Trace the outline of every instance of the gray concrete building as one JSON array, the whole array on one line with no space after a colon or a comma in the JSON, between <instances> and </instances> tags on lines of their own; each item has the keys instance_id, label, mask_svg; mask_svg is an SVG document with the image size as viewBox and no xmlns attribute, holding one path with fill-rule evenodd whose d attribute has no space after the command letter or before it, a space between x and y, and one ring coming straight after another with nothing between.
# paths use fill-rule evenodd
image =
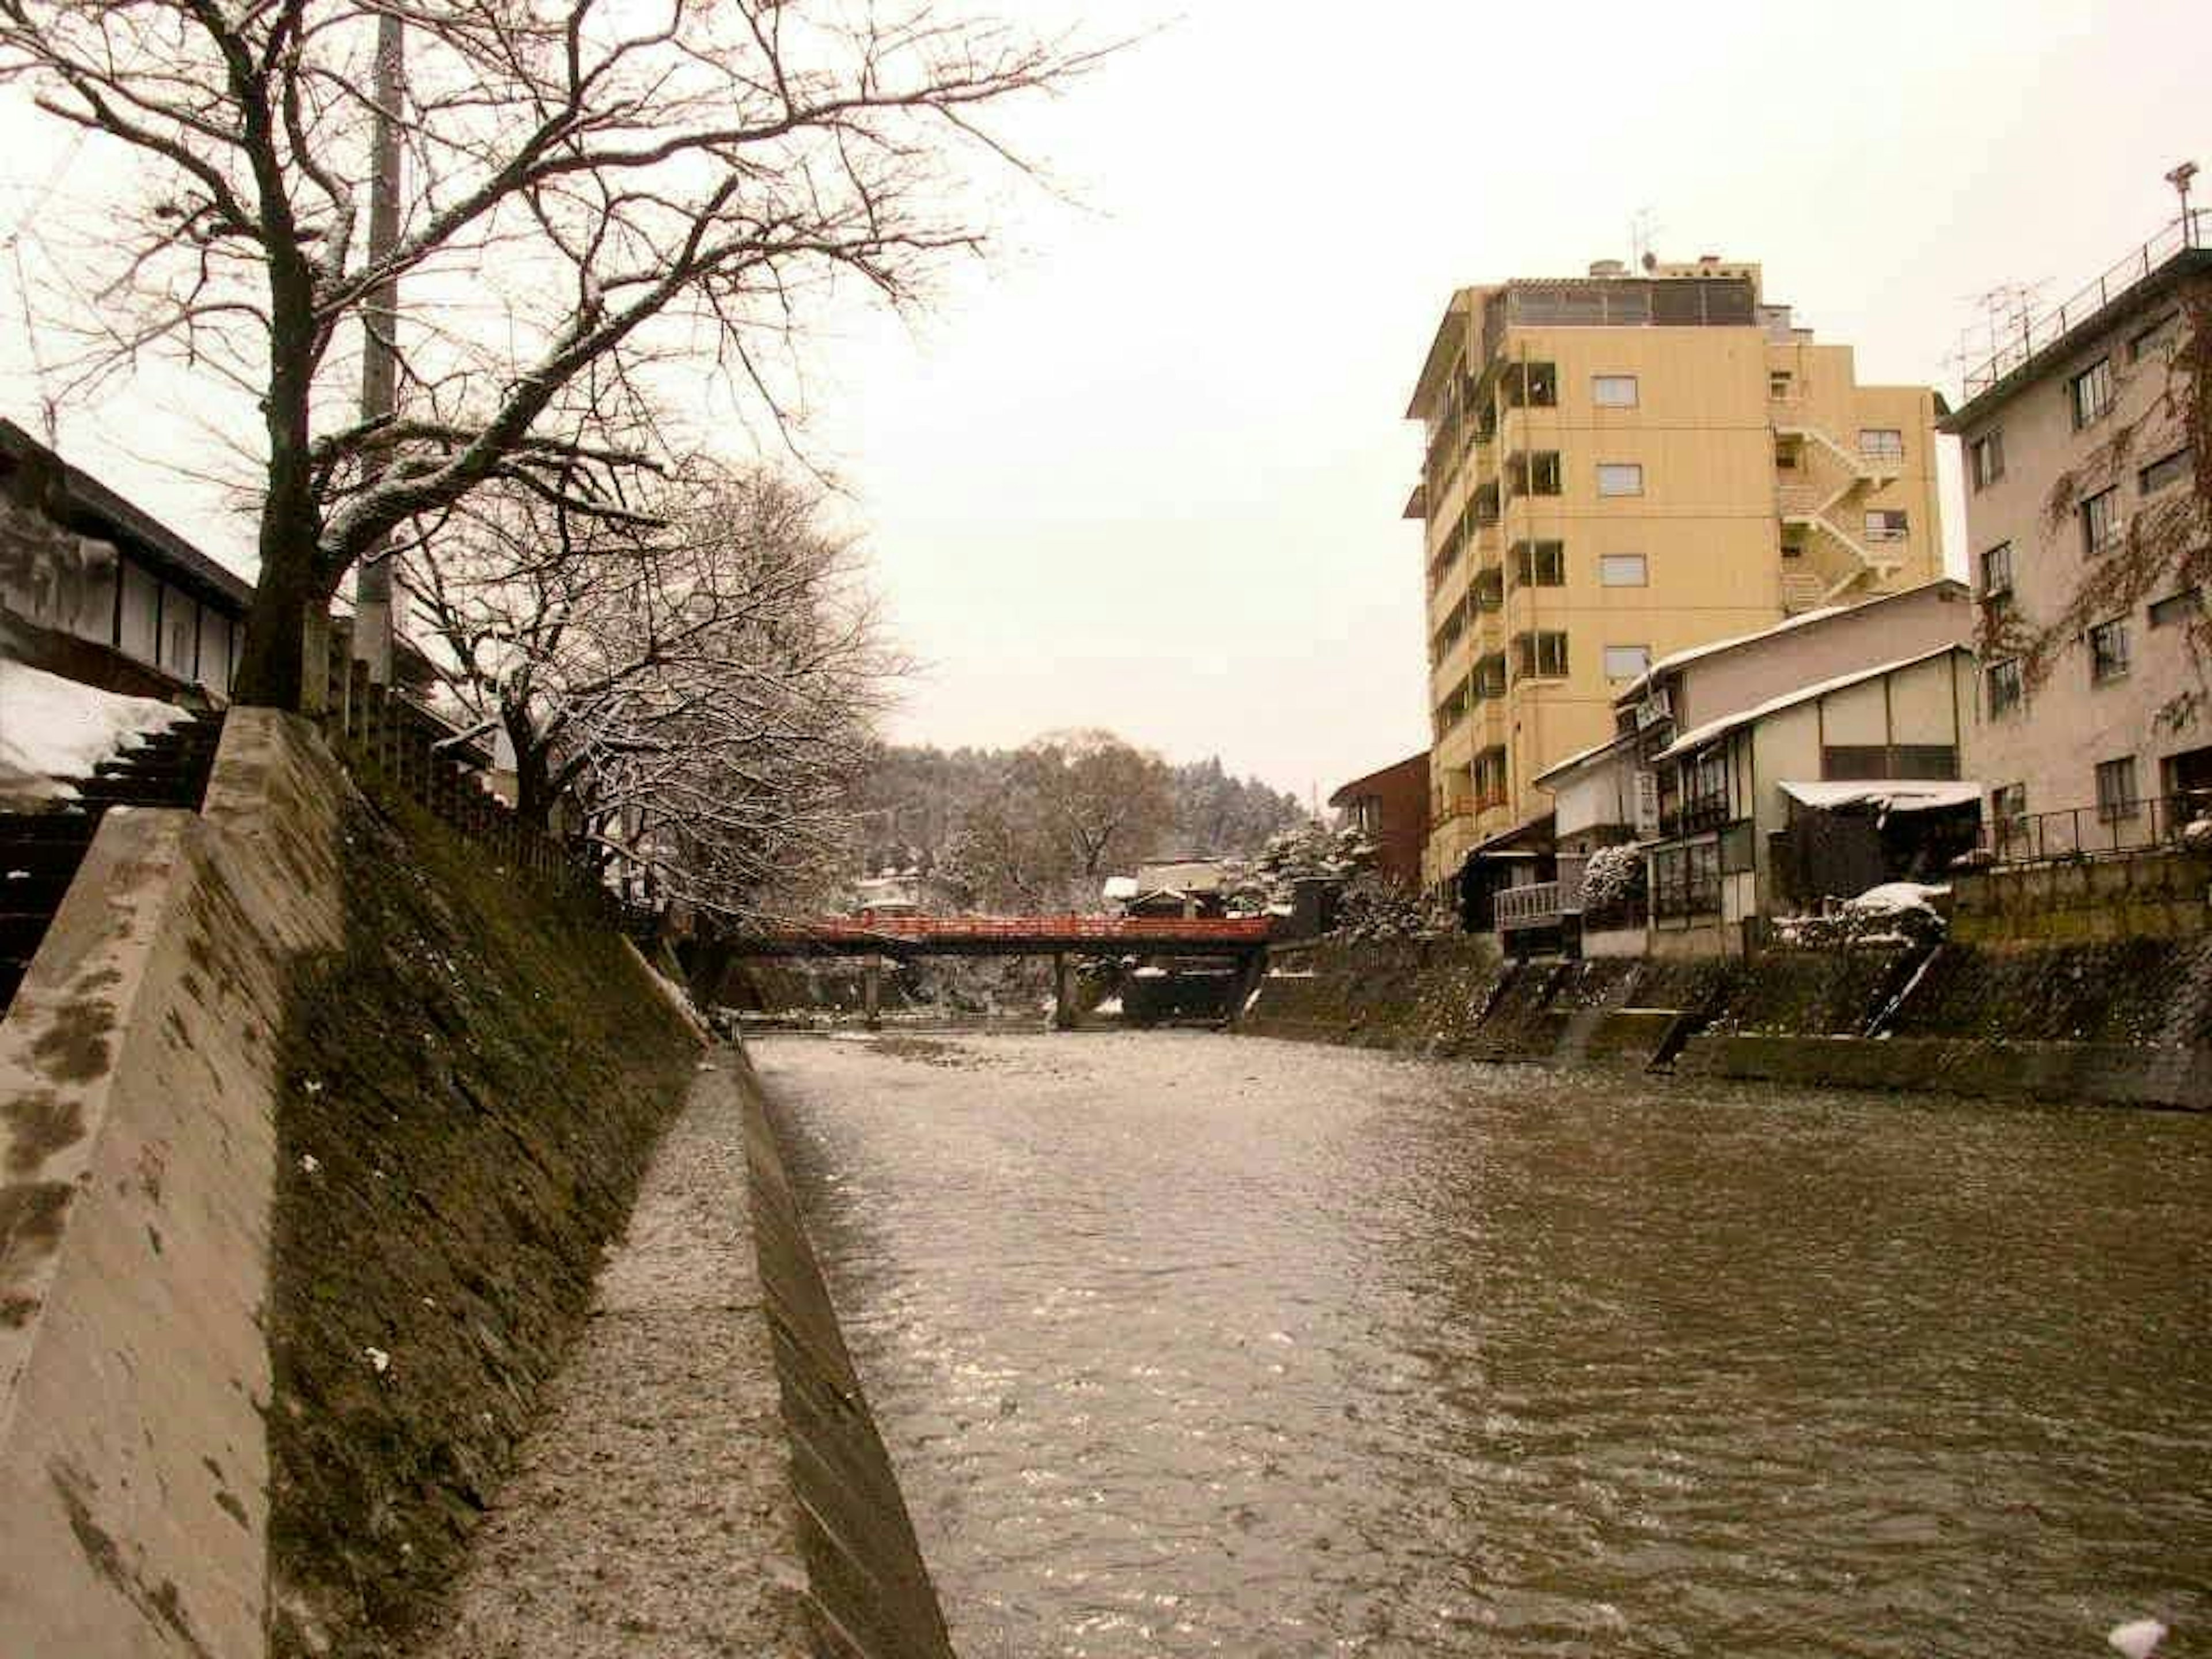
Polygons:
<instances>
[{"instance_id":1,"label":"gray concrete building","mask_svg":"<svg viewBox=\"0 0 2212 1659\"><path fill-rule=\"evenodd\" d=\"M1965 376L1964 403L1941 424L1963 441L1971 574L1978 600L1980 722L1969 764L1990 791L1986 808L1998 857L2040 856L2144 845L2168 838L2212 797L2212 700L2208 700L2204 592L2191 574L2207 542L2208 506L2186 424L2197 401L2188 346L2194 319L2212 318L2212 215L2186 213L2063 304L2031 320Z\"/></svg>"}]
</instances>

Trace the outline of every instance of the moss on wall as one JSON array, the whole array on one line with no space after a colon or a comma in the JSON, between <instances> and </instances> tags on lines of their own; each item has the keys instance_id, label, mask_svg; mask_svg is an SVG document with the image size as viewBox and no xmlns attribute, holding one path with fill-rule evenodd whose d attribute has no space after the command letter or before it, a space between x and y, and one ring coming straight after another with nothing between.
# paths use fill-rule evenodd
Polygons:
<instances>
[{"instance_id":1,"label":"moss on wall","mask_svg":"<svg viewBox=\"0 0 2212 1659\"><path fill-rule=\"evenodd\" d=\"M347 804L346 945L297 989L283 1036L279 1173L268 1328L276 1379L271 1407L273 1653L392 1656L409 1652L586 1309L602 1246L623 1222L648 1153L696 1068L696 1042L614 933L585 906L550 898L406 804Z\"/></svg>"}]
</instances>

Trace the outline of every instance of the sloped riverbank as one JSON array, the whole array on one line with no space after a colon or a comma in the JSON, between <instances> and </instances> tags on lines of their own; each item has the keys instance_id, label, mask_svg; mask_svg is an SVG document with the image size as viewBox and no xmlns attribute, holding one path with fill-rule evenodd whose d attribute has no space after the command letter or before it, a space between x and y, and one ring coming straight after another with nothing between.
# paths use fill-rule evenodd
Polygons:
<instances>
[{"instance_id":1,"label":"sloped riverbank","mask_svg":"<svg viewBox=\"0 0 2212 1659\"><path fill-rule=\"evenodd\" d=\"M1773 952L1748 962L1613 959L1506 963L1473 939L1321 943L1271 952L1270 970L1237 1027L1244 1032L1431 1054L1566 1066L1674 1066L1686 1072L1819 1085L2191 1108L2212 1108L2212 940L2202 937L2044 945L1943 945L1932 952L1881 948Z\"/></svg>"}]
</instances>

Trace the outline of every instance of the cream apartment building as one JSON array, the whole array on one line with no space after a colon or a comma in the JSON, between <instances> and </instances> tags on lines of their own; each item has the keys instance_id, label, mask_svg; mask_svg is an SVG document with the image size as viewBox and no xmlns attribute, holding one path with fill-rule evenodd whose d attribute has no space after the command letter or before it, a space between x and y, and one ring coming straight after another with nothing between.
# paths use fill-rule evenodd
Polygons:
<instances>
[{"instance_id":1,"label":"cream apartment building","mask_svg":"<svg viewBox=\"0 0 2212 1659\"><path fill-rule=\"evenodd\" d=\"M1942 425L1961 439L1966 471L1968 556L1982 611L1980 696L1984 714L1973 768L1989 787L1988 817L2000 855L2052 855L2160 840L2212 798L2212 699L2208 699L2204 594L2177 573L2182 550L2203 547L2209 510L2181 416L2187 403L2178 374L2191 307L2212 315L2212 214L2200 210L2124 257L2076 297L2043 316L1966 377L1964 403ZM2041 635L2048 647L2039 660L2026 647Z\"/></svg>"},{"instance_id":2,"label":"cream apartment building","mask_svg":"<svg viewBox=\"0 0 2212 1659\"><path fill-rule=\"evenodd\" d=\"M1405 513L1424 521L1431 732L1431 823L1422 874L1431 887L1453 879L1470 851L1547 810L1535 775L1610 735L1613 695L1656 659L1717 638L1754 633L1789 616L1923 583L1942 572L1933 453L1936 398L1929 387L1859 386L1850 347L1820 343L1763 297L1758 265L1706 257L1689 264L1598 263L1585 277L1514 281L1458 291L1438 324L1407 414L1425 424L1427 463Z\"/></svg>"}]
</instances>

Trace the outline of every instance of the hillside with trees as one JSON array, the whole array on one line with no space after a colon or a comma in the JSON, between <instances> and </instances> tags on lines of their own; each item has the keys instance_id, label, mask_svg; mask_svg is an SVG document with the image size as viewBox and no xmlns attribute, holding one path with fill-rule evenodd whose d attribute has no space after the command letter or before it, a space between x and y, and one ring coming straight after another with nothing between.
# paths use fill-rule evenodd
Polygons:
<instances>
[{"instance_id":1,"label":"hillside with trees","mask_svg":"<svg viewBox=\"0 0 2212 1659\"><path fill-rule=\"evenodd\" d=\"M1095 903L1103 876L1132 869L1141 860L1172 854L1249 856L1305 815L1294 798L1255 779L1231 777L1217 757L1174 765L1103 730L1048 732L1013 750L884 745L865 766L853 800L864 866L870 871L912 869L947 880L968 902L990 908L1026 909Z\"/></svg>"}]
</instances>

